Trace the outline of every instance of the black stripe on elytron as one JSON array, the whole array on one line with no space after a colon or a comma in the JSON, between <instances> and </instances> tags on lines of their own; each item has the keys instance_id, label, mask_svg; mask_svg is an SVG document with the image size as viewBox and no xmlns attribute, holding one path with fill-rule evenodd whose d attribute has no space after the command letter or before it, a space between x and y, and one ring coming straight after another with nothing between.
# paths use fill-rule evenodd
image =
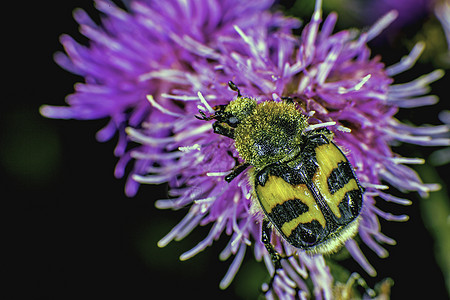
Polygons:
<instances>
[{"instance_id":1,"label":"black stripe on elytron","mask_svg":"<svg viewBox=\"0 0 450 300\"><path fill-rule=\"evenodd\" d=\"M342 214L341 218L340 223L349 223L359 215L362 207L362 199L363 195L362 191L358 189L359 190L351 190L346 193L341 201L338 206Z\"/></svg>"},{"instance_id":2,"label":"black stripe on elytron","mask_svg":"<svg viewBox=\"0 0 450 300\"><path fill-rule=\"evenodd\" d=\"M317 244L324 240L324 238L328 235L329 231L323 228L317 220L314 220L309 223L304 224L300 224L293 229L290 235L286 239L289 243L295 247L302 249L307 249Z\"/></svg>"},{"instance_id":3,"label":"black stripe on elytron","mask_svg":"<svg viewBox=\"0 0 450 300\"><path fill-rule=\"evenodd\" d=\"M285 223L290 221L296 218L309 210L308 206L298 199L295 198L287 200L281 204L277 204L276 206L272 208L271 212L268 214L268 218L280 229Z\"/></svg>"},{"instance_id":4,"label":"black stripe on elytron","mask_svg":"<svg viewBox=\"0 0 450 300\"><path fill-rule=\"evenodd\" d=\"M335 216L332 212L326 201L323 197L318 188L313 182L309 181L306 184L307 188L309 189L312 194L315 201L319 208L322 213L326 223L326 227L330 230L334 230L338 227ZM306 176L302 173L301 172L302 176Z\"/></svg>"},{"instance_id":5,"label":"black stripe on elytron","mask_svg":"<svg viewBox=\"0 0 450 300\"><path fill-rule=\"evenodd\" d=\"M330 193L333 194L338 191L346 185L351 179L355 178L350 163L347 161L342 162L338 163L338 167L332 170L328 178L327 177L328 188Z\"/></svg>"}]
</instances>

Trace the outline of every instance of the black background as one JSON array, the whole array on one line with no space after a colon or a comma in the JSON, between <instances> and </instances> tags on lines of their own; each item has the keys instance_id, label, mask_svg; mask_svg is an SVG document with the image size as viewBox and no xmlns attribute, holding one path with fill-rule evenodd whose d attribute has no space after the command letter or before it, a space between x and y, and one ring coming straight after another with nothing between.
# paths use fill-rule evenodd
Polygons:
<instances>
[{"instance_id":1,"label":"black background","mask_svg":"<svg viewBox=\"0 0 450 300\"><path fill-rule=\"evenodd\" d=\"M208 233L208 227L195 230L189 238L160 249L155 245L185 214L187 210L175 212L156 210L153 200L166 197L166 186L142 186L136 197L127 199L123 191L125 180L114 178L113 173L117 159L113 154L115 140L101 144L95 140L95 132L106 124L107 120L84 121L44 119L37 111L42 104L63 105L64 96L73 92L73 84L82 79L65 71L53 62L53 53L62 49L57 38L64 32L85 43L72 16L73 8L82 7L93 16L98 16L90 1L34 1L26 4L19 2L5 8L4 21L9 22L5 28L6 52L4 59L7 80L2 99L0 149L3 228L5 239L2 243L8 254L3 257L3 269L7 278L5 286L16 296L7 299L64 299L120 297L126 299L147 299L162 295L167 298L194 297L198 299L221 298L228 299L255 298L259 284L267 278L263 265L255 263L250 252L234 283L224 292L218 286L230 262L219 262L218 255L228 241L225 237L189 261L180 262L177 257L197 244ZM387 246L391 256L385 259L378 258L367 249L363 249L378 272L378 277L368 280L371 285L385 277L394 278L393 299L420 299L446 295L443 277L433 255L433 240L423 224L417 199L411 207L385 206L387 210L392 209L409 215L411 219L406 223L381 222L383 232L397 240L397 247ZM385 52L386 59L398 59L407 52L394 55L379 45L379 50ZM363 275L362 268L349 261L347 265ZM7 18L10 11L14 20Z\"/></svg>"}]
</instances>

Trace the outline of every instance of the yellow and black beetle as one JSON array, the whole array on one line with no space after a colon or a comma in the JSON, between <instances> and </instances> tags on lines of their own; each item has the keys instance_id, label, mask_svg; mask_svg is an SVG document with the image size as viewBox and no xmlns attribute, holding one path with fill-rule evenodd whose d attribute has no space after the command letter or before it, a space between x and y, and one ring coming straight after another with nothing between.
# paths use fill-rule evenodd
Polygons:
<instances>
[{"instance_id":1,"label":"yellow and black beetle","mask_svg":"<svg viewBox=\"0 0 450 300\"><path fill-rule=\"evenodd\" d=\"M264 213L262 240L278 267L280 258L270 243L271 229L269 222L290 245L313 254L318 253L326 254L336 252L345 241L354 236L358 229L360 212L362 207L363 189L360 185L352 167L345 155L332 140L333 136L332 132L325 128L306 130L308 126L308 118L299 111L291 98L283 98L282 102L266 101L259 103L254 99L242 96L237 86L230 81L228 86L239 94L230 104L214 106L214 115L208 116L200 110L201 120L216 120L212 126L215 133L234 139L236 149L244 162L236 166L224 179L229 182L250 166L254 166L249 171L249 180L252 187L252 199Z\"/></svg>"}]
</instances>

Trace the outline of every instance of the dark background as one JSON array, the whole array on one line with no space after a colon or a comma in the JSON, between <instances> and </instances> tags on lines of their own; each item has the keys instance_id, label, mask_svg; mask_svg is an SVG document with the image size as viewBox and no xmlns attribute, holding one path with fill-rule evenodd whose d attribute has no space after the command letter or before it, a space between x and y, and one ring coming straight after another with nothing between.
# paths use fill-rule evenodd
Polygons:
<instances>
[{"instance_id":1,"label":"dark background","mask_svg":"<svg viewBox=\"0 0 450 300\"><path fill-rule=\"evenodd\" d=\"M199 299L219 298L230 299L252 299L257 297L260 284L268 278L263 263L255 263L250 250L233 284L223 292L218 286L231 261L219 262L218 255L229 240L224 237L203 252L188 261L180 262L178 256L194 246L208 233L209 227L196 229L188 238L180 242L173 242L161 250L156 244L185 214L187 210L174 212L154 209L154 199L166 197L167 186L142 186L135 198L127 198L123 191L125 180L114 178L113 173L117 159L113 154L115 140L100 144L95 139L95 132L106 124L107 120L84 121L44 119L37 111L42 104L63 105L64 96L73 92L73 84L82 79L63 70L52 61L54 52L63 50L57 38L63 33L68 33L81 42L86 42L77 31L78 26L72 17L73 8L82 7L95 19L98 15L90 1L34 1L26 4L17 2L5 8L4 20L13 12L13 20L8 23L4 37L7 42L5 57L7 83L4 89L0 120L0 154L3 226L7 254L3 258L3 269L7 278L5 285L15 296L7 299L46 299L105 298L114 296L126 299L147 299L162 295L167 298L192 297ZM392 292L393 299L413 299L446 297L444 279L434 257L432 236L423 224L419 201L415 195L409 195L415 202L409 207L384 205L385 210L411 216L407 223L396 223L381 221L382 231L397 240L398 246L386 246L390 253L388 258L380 259L363 247L364 252L378 272L378 277L371 280L355 262L347 261L346 265L364 276L371 286L385 277L392 277L395 282ZM385 62L393 63L407 53L406 46L381 42L373 45L375 53L381 53ZM450 105L442 101L437 107L399 116L414 119L418 123L437 123L436 112ZM435 67L429 63L424 63L403 79L408 80ZM424 22L425 17L410 25L401 35L406 37ZM442 81L433 85L434 93L444 95L445 85ZM444 167L439 167L436 174L443 176L448 174ZM411 148L405 147L397 151L407 155ZM417 155L428 155L433 149L427 149Z\"/></svg>"}]
</instances>

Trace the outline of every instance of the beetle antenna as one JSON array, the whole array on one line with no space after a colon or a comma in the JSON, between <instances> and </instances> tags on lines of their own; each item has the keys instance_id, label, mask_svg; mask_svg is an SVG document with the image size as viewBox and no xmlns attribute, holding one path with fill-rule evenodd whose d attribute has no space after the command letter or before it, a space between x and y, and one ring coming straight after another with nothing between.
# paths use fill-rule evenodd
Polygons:
<instances>
[{"instance_id":1,"label":"beetle antenna","mask_svg":"<svg viewBox=\"0 0 450 300\"><path fill-rule=\"evenodd\" d=\"M228 84L231 90L236 91L238 93L238 97L241 97L241 94L239 88L231 81L229 81Z\"/></svg>"},{"instance_id":2,"label":"beetle antenna","mask_svg":"<svg viewBox=\"0 0 450 300\"><path fill-rule=\"evenodd\" d=\"M199 112L201 116L202 117L195 115L195 116L197 119L207 121L214 119L215 116L214 115L207 117L205 113L201 110L199 110Z\"/></svg>"}]
</instances>

